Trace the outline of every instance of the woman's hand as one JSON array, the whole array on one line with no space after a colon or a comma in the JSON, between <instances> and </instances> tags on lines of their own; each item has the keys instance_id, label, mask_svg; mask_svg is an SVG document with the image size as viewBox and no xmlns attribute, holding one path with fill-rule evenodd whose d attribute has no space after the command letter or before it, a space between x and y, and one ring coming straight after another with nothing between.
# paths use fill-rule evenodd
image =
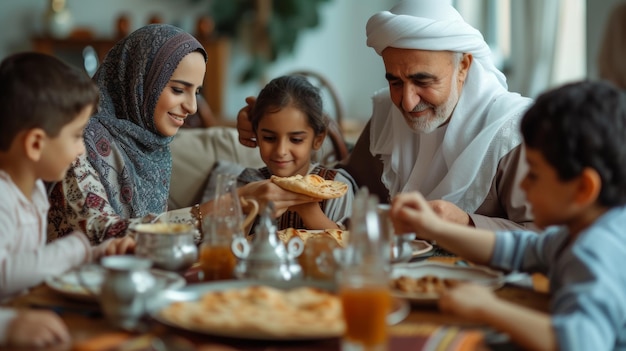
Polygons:
<instances>
[{"instance_id":1,"label":"woman's hand","mask_svg":"<svg viewBox=\"0 0 626 351\"><path fill-rule=\"evenodd\" d=\"M237 127L239 135L239 141L242 145L253 148L257 146L256 135L253 130L252 124L250 120L250 114L253 107L256 101L256 97L247 97L246 100L247 105L240 109L237 115Z\"/></svg>"}]
</instances>

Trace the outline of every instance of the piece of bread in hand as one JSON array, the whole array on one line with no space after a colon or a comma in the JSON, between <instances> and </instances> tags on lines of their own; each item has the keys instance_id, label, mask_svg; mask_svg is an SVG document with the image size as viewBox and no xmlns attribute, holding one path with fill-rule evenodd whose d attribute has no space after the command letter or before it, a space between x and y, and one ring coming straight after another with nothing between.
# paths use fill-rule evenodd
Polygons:
<instances>
[{"instance_id":1,"label":"piece of bread in hand","mask_svg":"<svg viewBox=\"0 0 626 351\"><path fill-rule=\"evenodd\" d=\"M273 183L286 190L310 196L315 198L326 199L338 198L339 197L344 196L348 189L348 185L343 182L332 180L327 180L315 174L309 174L305 176L298 175L287 177L280 177L272 175L270 179Z\"/></svg>"}]
</instances>

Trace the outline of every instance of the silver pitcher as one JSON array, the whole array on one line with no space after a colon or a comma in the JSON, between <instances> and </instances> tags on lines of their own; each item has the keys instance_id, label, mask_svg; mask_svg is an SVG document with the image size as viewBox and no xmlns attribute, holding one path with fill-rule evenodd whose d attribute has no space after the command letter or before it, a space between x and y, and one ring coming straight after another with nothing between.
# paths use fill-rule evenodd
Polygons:
<instances>
[{"instance_id":1,"label":"silver pitcher","mask_svg":"<svg viewBox=\"0 0 626 351\"><path fill-rule=\"evenodd\" d=\"M274 210L273 203L269 202L261 216L259 223L255 228L255 235L253 240L249 242L244 238L235 238L232 245L232 251L240 260L235 270L235 277L242 278L265 280L284 281L299 279L302 277L302 268L296 259L302 252L304 248L304 242L298 237L293 237L286 246L278 237L276 231L276 227L273 222L272 217Z\"/></svg>"},{"instance_id":2,"label":"silver pitcher","mask_svg":"<svg viewBox=\"0 0 626 351\"><path fill-rule=\"evenodd\" d=\"M101 287L99 297L103 312L107 319L116 326L124 329L131 330L135 328L141 318L146 312L146 302L157 289L156 280L149 270L152 265L150 260L130 255L107 256L101 260L101 264L105 271L104 280Z\"/></svg>"}]
</instances>

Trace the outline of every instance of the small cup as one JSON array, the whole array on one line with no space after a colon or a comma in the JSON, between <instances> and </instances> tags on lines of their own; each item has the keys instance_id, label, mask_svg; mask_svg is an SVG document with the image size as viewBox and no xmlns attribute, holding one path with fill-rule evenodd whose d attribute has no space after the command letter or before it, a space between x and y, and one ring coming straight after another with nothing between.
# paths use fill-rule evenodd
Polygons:
<instances>
[{"instance_id":1,"label":"small cup","mask_svg":"<svg viewBox=\"0 0 626 351\"><path fill-rule=\"evenodd\" d=\"M389 262L396 263L410 260L412 256L412 250L409 242L414 239L415 235L414 233L400 234L395 234L395 231L389 215L390 208L390 204L377 204L377 212L379 219L382 240L389 244L390 249L388 253L389 257Z\"/></svg>"},{"instance_id":2,"label":"small cup","mask_svg":"<svg viewBox=\"0 0 626 351\"><path fill-rule=\"evenodd\" d=\"M298 258L298 262L302 268L304 278L312 280L335 280L335 274L339 267L339 263L335 256L335 250L341 250L341 248L335 239L328 235L318 235L308 239L302 253Z\"/></svg>"},{"instance_id":3,"label":"small cup","mask_svg":"<svg viewBox=\"0 0 626 351\"><path fill-rule=\"evenodd\" d=\"M190 224L176 223L146 223L136 225L131 229L134 233L136 242L135 255L141 257L148 258L154 262L154 266L160 268L171 271L178 271L186 269L195 263L198 257L198 250L194 240L196 232L196 228Z\"/></svg>"}]
</instances>

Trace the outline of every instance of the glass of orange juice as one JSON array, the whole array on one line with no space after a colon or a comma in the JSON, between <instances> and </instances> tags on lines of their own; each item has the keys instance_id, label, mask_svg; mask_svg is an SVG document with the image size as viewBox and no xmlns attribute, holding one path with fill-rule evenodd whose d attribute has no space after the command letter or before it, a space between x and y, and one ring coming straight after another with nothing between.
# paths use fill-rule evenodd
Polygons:
<instances>
[{"instance_id":1,"label":"glass of orange juice","mask_svg":"<svg viewBox=\"0 0 626 351\"><path fill-rule=\"evenodd\" d=\"M346 325L346 330L342 340L342 351L383 351L388 349L388 328L386 320L391 309L392 299L384 272L377 274L370 269L375 267L362 267L342 270L339 275L340 281L339 295L342 302L344 317Z\"/></svg>"},{"instance_id":2,"label":"glass of orange juice","mask_svg":"<svg viewBox=\"0 0 626 351\"><path fill-rule=\"evenodd\" d=\"M342 304L346 330L342 338L341 347L342 351L387 351L388 345L387 316L391 310L392 299L388 281L388 267L389 259L387 242L382 232L376 207L378 203L377 199L369 194L366 189L361 189L357 194L354 201L348 245L344 250L342 257L341 268L338 274L339 293Z\"/></svg>"},{"instance_id":3,"label":"glass of orange juice","mask_svg":"<svg viewBox=\"0 0 626 351\"><path fill-rule=\"evenodd\" d=\"M254 205L247 215L243 217L240 199L237 193L237 179L235 175L229 174L217 174L216 191L213 204L214 208L212 212L204 216L202 225L204 240L200 247L200 264L205 280L221 280L234 278L234 270L237 263L237 259L231 248L234 238L244 238L244 230L254 219L258 212L258 204L252 199L245 201Z\"/></svg>"},{"instance_id":4,"label":"glass of orange juice","mask_svg":"<svg viewBox=\"0 0 626 351\"><path fill-rule=\"evenodd\" d=\"M234 279L234 269L237 262L237 258L232 251L231 246L234 238L242 236L240 227L240 223L236 217L232 216L223 216L218 213L213 213L203 217L203 227L204 239L200 247L199 259L201 268L203 273L203 280L208 281Z\"/></svg>"},{"instance_id":5,"label":"glass of orange juice","mask_svg":"<svg viewBox=\"0 0 626 351\"><path fill-rule=\"evenodd\" d=\"M206 240L201 244L200 251L200 264L203 274L203 280L207 281L218 280L234 279L234 270L236 263L236 258L231 249L231 244L210 243Z\"/></svg>"}]
</instances>

